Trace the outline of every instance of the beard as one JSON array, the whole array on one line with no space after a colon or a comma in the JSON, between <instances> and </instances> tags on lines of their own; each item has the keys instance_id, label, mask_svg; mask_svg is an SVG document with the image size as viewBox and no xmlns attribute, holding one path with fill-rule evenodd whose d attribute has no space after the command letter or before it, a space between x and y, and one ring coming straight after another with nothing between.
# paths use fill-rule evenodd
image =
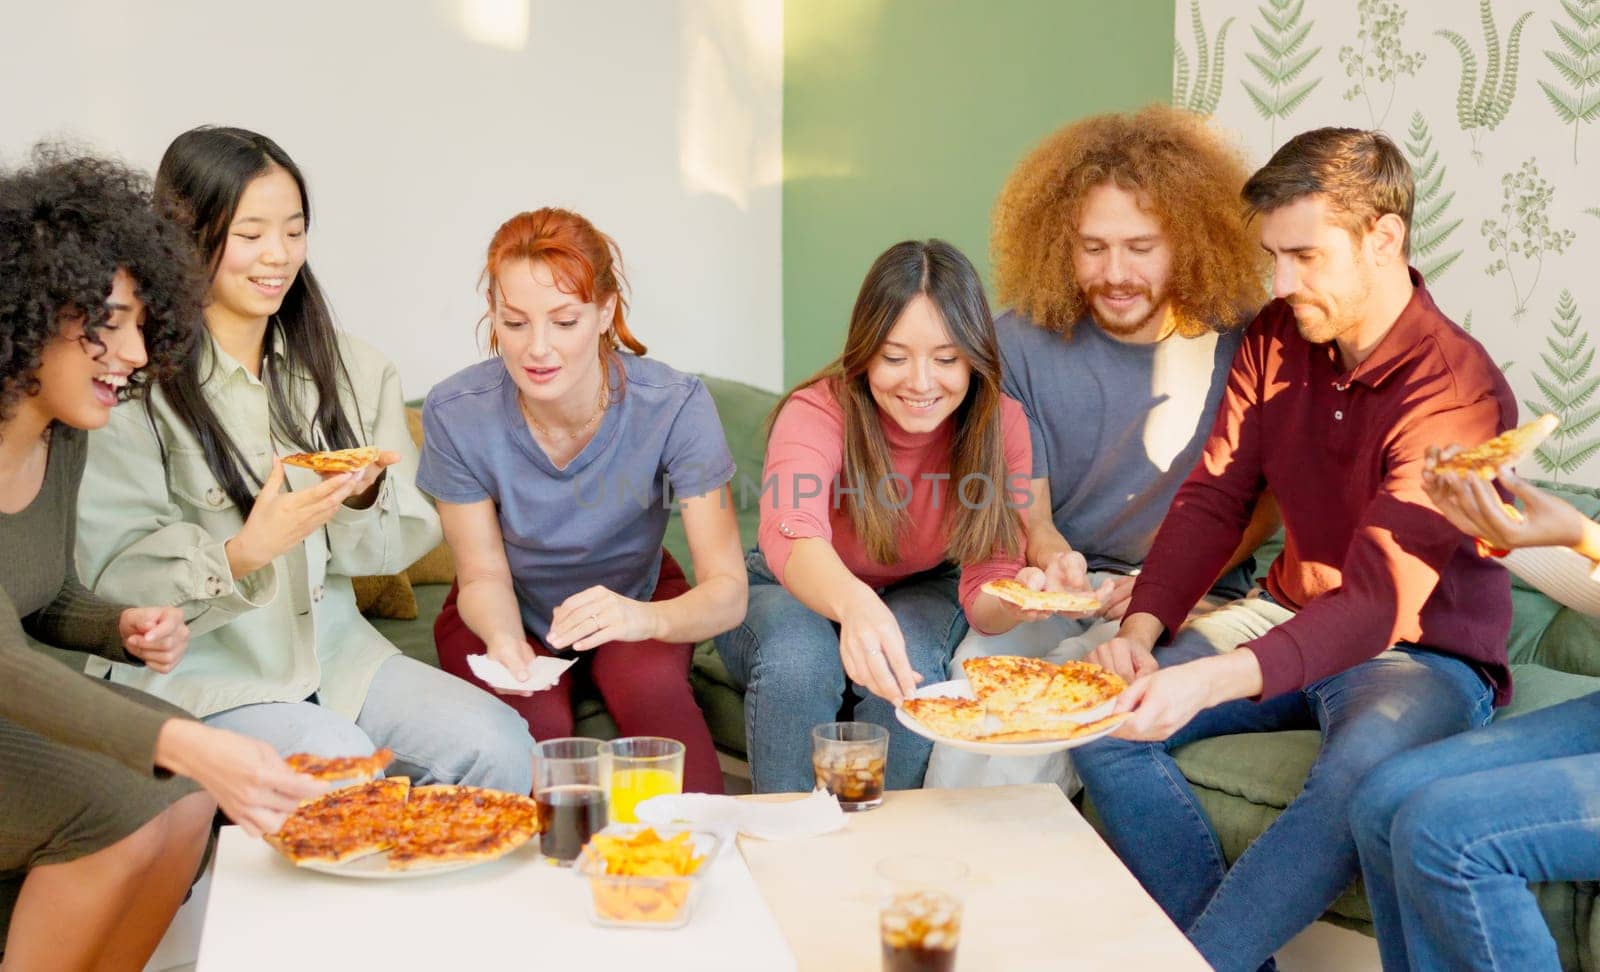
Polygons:
<instances>
[{"instance_id":1,"label":"beard","mask_svg":"<svg viewBox=\"0 0 1600 972\"><path fill-rule=\"evenodd\" d=\"M1086 300L1095 323L1104 331L1114 336L1125 337L1137 334L1146 328L1150 322L1164 311L1166 293L1161 294L1159 298L1150 288L1141 286L1115 288L1102 284L1090 287L1086 293ZM1096 301L1113 295L1118 296L1142 296L1146 302L1143 308L1135 307L1128 313L1118 315L1101 310Z\"/></svg>"},{"instance_id":2,"label":"beard","mask_svg":"<svg viewBox=\"0 0 1600 972\"><path fill-rule=\"evenodd\" d=\"M1365 317L1367 306L1371 302L1374 283L1372 274L1363 272L1348 291L1341 294L1336 293L1320 298L1305 298L1288 301L1294 312L1298 331L1305 340L1314 344L1329 343L1358 327Z\"/></svg>"}]
</instances>

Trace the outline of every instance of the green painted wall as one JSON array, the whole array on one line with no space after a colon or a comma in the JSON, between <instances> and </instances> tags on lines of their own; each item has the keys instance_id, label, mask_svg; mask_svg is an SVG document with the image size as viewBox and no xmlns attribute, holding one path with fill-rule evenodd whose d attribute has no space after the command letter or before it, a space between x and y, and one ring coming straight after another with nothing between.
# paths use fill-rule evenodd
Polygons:
<instances>
[{"instance_id":1,"label":"green painted wall","mask_svg":"<svg viewBox=\"0 0 1600 972\"><path fill-rule=\"evenodd\" d=\"M793 385L837 355L859 283L876 254L901 239L940 236L962 248L988 278L988 212L1005 177L1020 156L1056 127L1081 115L1168 100L1171 92L1174 0L801 0L788 0L785 5L783 249L785 382Z\"/></svg>"}]
</instances>

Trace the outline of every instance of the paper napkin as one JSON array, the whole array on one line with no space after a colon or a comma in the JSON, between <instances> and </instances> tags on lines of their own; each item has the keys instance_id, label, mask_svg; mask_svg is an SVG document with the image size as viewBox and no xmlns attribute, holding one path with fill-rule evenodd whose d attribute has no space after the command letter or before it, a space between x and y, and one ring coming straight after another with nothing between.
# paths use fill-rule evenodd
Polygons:
<instances>
[{"instance_id":1,"label":"paper napkin","mask_svg":"<svg viewBox=\"0 0 1600 972\"><path fill-rule=\"evenodd\" d=\"M776 840L819 836L844 828L847 819L836 798L820 789L801 799L784 802L760 802L707 794L680 794L657 796L640 803L635 811L640 822L654 826L686 826L713 831L725 836L736 832L761 839Z\"/></svg>"},{"instance_id":2,"label":"paper napkin","mask_svg":"<svg viewBox=\"0 0 1600 972\"><path fill-rule=\"evenodd\" d=\"M553 687L567 668L574 664L575 659L563 660L537 655L530 664L528 681L520 681L503 665L484 654L467 655L466 661L473 674L492 688L515 691L541 691Z\"/></svg>"}]
</instances>

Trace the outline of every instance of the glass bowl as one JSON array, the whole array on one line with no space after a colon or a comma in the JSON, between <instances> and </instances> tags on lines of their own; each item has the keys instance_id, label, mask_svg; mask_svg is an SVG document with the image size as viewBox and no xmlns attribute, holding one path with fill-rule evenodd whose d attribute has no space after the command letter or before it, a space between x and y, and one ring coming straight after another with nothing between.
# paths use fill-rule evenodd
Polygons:
<instances>
[{"instance_id":1,"label":"glass bowl","mask_svg":"<svg viewBox=\"0 0 1600 972\"><path fill-rule=\"evenodd\" d=\"M695 855L704 859L693 874L655 876L612 874L607 872L605 859L595 851L593 843L585 845L575 863L574 870L588 886L590 920L597 925L607 927L666 929L682 927L688 923L703 889L704 877L722 848L723 838L712 832L665 827L652 828L641 825L612 825L600 833L613 836L630 836L651 828L665 840L686 832Z\"/></svg>"}]
</instances>

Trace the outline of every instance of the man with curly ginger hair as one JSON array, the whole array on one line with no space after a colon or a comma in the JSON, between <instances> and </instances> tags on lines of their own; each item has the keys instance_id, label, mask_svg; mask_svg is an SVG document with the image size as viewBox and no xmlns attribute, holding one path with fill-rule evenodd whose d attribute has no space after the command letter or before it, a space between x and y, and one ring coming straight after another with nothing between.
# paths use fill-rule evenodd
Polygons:
<instances>
[{"instance_id":1,"label":"man with curly ginger hair","mask_svg":"<svg viewBox=\"0 0 1600 972\"><path fill-rule=\"evenodd\" d=\"M1224 972L1271 967L1274 953L1325 911L1358 875L1358 853L1350 818L1358 784L1389 757L1484 723L1512 691L1506 650L1512 610L1507 573L1442 516L1425 490L1426 456L1434 445L1482 442L1514 423L1518 407L1501 371L1478 343L1442 314L1407 257L1415 184L1408 164L1394 143L1379 132L1327 127L1295 136L1247 181L1242 194L1273 263L1273 299L1245 330L1205 449L1164 519L1117 635L1089 656L1131 680L1115 708L1130 715L1114 735L1074 750L1074 760L1112 848L1212 966ZM1172 756L1187 744L1224 735L1316 730L1321 745L1298 794L1230 865L1199 798ZM1273 489L1284 525L1285 547L1267 571L1264 590L1185 624L1185 618L1232 554L1262 490ZM1373 913L1393 918L1394 903L1374 894Z\"/></svg>"},{"instance_id":2,"label":"man with curly ginger hair","mask_svg":"<svg viewBox=\"0 0 1600 972\"><path fill-rule=\"evenodd\" d=\"M1090 616L1055 615L992 637L974 630L959 648L954 660L1005 653L1075 660L1114 635L1138 573L1173 496L1201 453L1244 322L1264 301L1265 261L1237 198L1248 172L1240 156L1197 116L1164 106L1150 106L1136 113L1093 116L1064 126L1023 159L1004 186L996 206L992 244L999 301L1013 308L997 320L1006 393L1024 404L1034 436L1033 500L1027 515L1027 561L1045 570L1052 588L1098 592L1103 610ZM931 759L928 786L954 786L1049 781L1076 787L1065 756L994 759L939 746ZM1270 500L1215 585L1216 604L1244 595L1252 585L1251 552L1276 524Z\"/></svg>"}]
</instances>

